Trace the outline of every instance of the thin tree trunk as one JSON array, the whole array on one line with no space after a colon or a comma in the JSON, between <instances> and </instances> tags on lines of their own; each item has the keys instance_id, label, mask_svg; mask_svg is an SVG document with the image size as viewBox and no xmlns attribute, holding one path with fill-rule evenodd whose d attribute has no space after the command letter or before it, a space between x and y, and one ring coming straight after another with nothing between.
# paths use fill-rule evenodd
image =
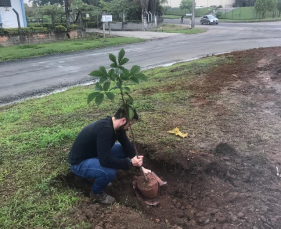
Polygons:
<instances>
[{"instance_id":1,"label":"thin tree trunk","mask_svg":"<svg viewBox=\"0 0 281 229\"><path fill-rule=\"evenodd\" d=\"M55 17L54 13L51 14L52 26L52 27L55 32Z\"/></svg>"}]
</instances>

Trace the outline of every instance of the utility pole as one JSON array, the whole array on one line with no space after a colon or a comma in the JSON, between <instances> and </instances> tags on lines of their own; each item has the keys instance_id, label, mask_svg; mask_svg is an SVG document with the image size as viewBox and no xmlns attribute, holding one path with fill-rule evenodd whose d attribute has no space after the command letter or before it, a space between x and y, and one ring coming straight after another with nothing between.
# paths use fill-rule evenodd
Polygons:
<instances>
[{"instance_id":1,"label":"utility pole","mask_svg":"<svg viewBox=\"0 0 281 229\"><path fill-rule=\"evenodd\" d=\"M195 0L192 0L192 19L191 28L194 28L195 26Z\"/></svg>"}]
</instances>

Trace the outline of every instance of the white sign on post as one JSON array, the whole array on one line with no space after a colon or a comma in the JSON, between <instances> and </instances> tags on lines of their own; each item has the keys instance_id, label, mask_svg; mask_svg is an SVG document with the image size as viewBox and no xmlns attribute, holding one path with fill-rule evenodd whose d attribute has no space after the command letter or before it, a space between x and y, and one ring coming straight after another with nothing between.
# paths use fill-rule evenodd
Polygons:
<instances>
[{"instance_id":1,"label":"white sign on post","mask_svg":"<svg viewBox=\"0 0 281 229\"><path fill-rule=\"evenodd\" d=\"M112 22L112 15L102 15L102 17L101 21L104 22Z\"/></svg>"}]
</instances>

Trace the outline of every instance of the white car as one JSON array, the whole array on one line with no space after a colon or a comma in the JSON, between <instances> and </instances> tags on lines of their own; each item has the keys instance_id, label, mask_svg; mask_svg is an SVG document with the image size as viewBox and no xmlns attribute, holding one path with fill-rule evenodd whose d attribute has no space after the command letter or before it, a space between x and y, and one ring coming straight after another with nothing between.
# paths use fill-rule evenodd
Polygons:
<instances>
[{"instance_id":1,"label":"white car","mask_svg":"<svg viewBox=\"0 0 281 229\"><path fill-rule=\"evenodd\" d=\"M206 15L202 17L200 21L201 24L218 24L219 22L219 20L215 17L212 15Z\"/></svg>"}]
</instances>

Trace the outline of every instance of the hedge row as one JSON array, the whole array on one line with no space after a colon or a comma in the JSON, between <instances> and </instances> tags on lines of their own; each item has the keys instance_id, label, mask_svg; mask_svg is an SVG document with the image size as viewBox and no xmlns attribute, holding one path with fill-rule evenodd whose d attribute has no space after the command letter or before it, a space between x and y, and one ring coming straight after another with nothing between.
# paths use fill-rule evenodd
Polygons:
<instances>
[{"instance_id":1,"label":"hedge row","mask_svg":"<svg viewBox=\"0 0 281 229\"><path fill-rule=\"evenodd\" d=\"M25 28L21 28L21 33L24 34L45 33L48 33L52 31L50 28L42 27L23 27ZM0 35L14 35L19 34L19 29L17 28L12 28L6 29L8 28L4 28L0 29ZM55 31L58 32L66 32L67 30L68 29L64 26L62 25L58 25L55 27ZM78 26L74 24L70 26L70 31L75 30L79 27Z\"/></svg>"}]
</instances>

